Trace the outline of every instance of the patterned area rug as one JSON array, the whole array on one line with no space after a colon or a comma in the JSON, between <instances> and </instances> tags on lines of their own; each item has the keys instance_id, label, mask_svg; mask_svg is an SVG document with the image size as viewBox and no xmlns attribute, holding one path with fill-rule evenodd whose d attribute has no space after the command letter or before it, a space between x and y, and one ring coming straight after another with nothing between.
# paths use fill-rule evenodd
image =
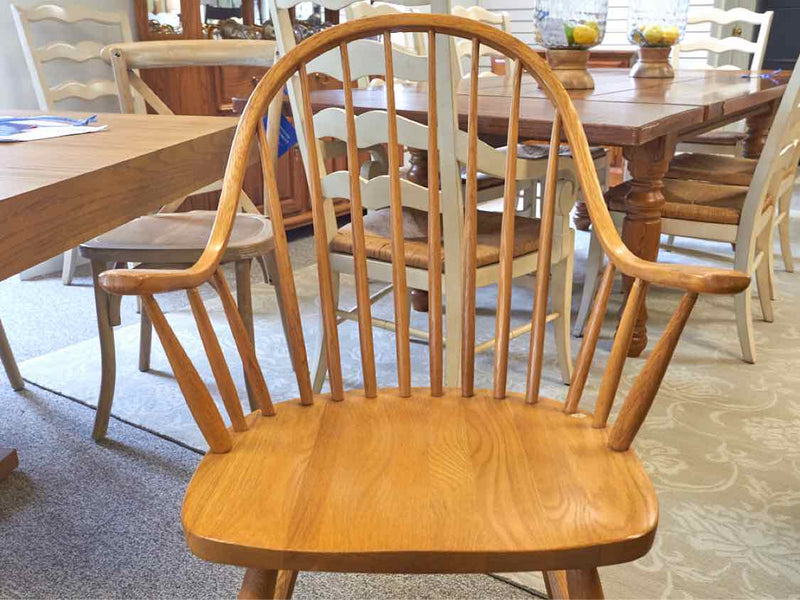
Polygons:
<instances>
[{"instance_id":1,"label":"patterned area rug","mask_svg":"<svg viewBox=\"0 0 800 600\"><path fill-rule=\"evenodd\" d=\"M731 298L703 296L698 302L655 403L635 445L659 493L661 512L659 530L652 552L634 564L600 569L607 596L628 598L675 597L800 597L800 372L800 274L785 273L777 257L775 323L761 322L757 300L754 304L758 364L749 366L740 360ZM117 328L117 388L113 415L198 448L204 448L157 341L154 345L151 372L137 372L138 324ZM36 384L94 406L99 382L99 351L95 338L22 363L22 375ZM271 286L254 285L257 349L273 398L280 401L296 398L296 388ZM614 292L582 406L591 410L613 337L621 295ZM169 312L168 318L212 391L216 390L189 310ZM308 347L317 329L315 269L311 266L295 272ZM728 246L678 240L679 246L693 250L695 255L662 252L661 261L730 265ZM655 288L648 294L650 349L680 300L678 292ZM346 387L360 387L360 365L356 323L344 323L340 329ZM375 330L379 384L396 385L393 334ZM493 336L495 289L486 287L478 295L478 337L480 342ZM552 333L548 333L543 394L563 401L567 388L558 379ZM511 343L509 388L520 392L524 385L528 336ZM532 278L521 278L513 293L514 326L530 318ZM238 364L218 300L206 302L232 364ZM422 344L412 344L415 385L425 385L427 378L427 348ZM578 305L588 236L579 233L574 306ZM492 354L480 354L476 367L479 387L490 387ZM619 398L623 398L644 361L631 359L625 368ZM523 573L509 576L531 588L545 589L538 575ZM390 295L374 307L375 315L391 318L392 304ZM353 303L352 279L344 278L342 305ZM412 326L426 328L426 315L414 314ZM233 369L239 388L243 389L240 369ZM573 340L574 353L580 340Z\"/></svg>"}]
</instances>

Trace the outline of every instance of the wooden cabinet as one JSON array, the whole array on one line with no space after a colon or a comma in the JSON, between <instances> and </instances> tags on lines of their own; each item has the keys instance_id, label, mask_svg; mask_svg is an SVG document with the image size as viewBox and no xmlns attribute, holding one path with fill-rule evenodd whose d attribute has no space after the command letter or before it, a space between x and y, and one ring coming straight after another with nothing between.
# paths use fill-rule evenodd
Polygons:
<instances>
[{"instance_id":1,"label":"wooden cabinet","mask_svg":"<svg viewBox=\"0 0 800 600\"><path fill-rule=\"evenodd\" d=\"M265 69L250 67L207 67L200 68L146 69L141 74L142 78L176 114L209 115L229 116L236 113L235 107L242 107L252 91L255 83L266 73ZM202 18L201 0L135 0L135 14L139 39L143 41L177 39L202 39L208 37ZM279 159L278 184L282 207L287 226L296 227L311 223L311 209L301 155L295 147ZM263 189L260 167L256 164L246 172L244 190L258 206L263 204ZM182 210L216 208L219 192L194 195L183 205ZM255 0L243 0L237 16L247 25L254 25L257 8ZM318 78L312 81L312 90L335 85L330 81ZM337 212L348 209L347 203L337 203ZM156 14L160 20L151 19Z\"/></svg>"}]
</instances>

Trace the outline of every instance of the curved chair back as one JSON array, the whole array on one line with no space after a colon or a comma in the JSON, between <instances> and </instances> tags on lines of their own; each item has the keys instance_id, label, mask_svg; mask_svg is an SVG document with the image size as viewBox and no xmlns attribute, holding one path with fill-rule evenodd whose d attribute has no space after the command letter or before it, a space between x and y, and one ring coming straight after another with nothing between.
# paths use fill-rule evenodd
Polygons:
<instances>
[{"instance_id":1,"label":"curved chair back","mask_svg":"<svg viewBox=\"0 0 800 600\"><path fill-rule=\"evenodd\" d=\"M47 111L53 110L55 103L72 98L77 98L89 101L106 96L117 97L117 89L112 79L94 79L87 81L72 80L54 84L49 83L45 74L45 65L55 60L79 63L100 59L104 44L94 40L70 41L49 41L45 46L36 46L32 25L47 21L71 25L90 22L119 28L119 35L122 42L132 42L129 20L125 13L99 11L83 6L60 6L52 4L45 4L29 8L11 4L11 10L29 71L40 110ZM136 112L144 112L144 104L139 100L134 107Z\"/></svg>"},{"instance_id":2,"label":"curved chair back","mask_svg":"<svg viewBox=\"0 0 800 600\"><path fill-rule=\"evenodd\" d=\"M721 26L736 23L746 23L759 27L756 41L749 41L734 35L722 38L710 36L686 41L674 47L671 56L673 67L678 67L681 53L696 51L706 51L717 55L728 52L744 53L752 56L750 70L756 71L761 70L768 40L773 16L772 10L760 13L739 7L729 10L724 10L717 8L707 8L689 13L688 24L709 23ZM741 67L727 64L715 68L725 70L736 70ZM706 69L715 69L711 65L706 65Z\"/></svg>"},{"instance_id":3,"label":"curved chair back","mask_svg":"<svg viewBox=\"0 0 800 600\"><path fill-rule=\"evenodd\" d=\"M372 3L368 0L364 0L348 5L345 9L345 14L348 21L384 15L401 14L409 11L402 6L395 3L378 2ZM427 53L424 35L418 32L412 32L396 35L403 39L403 44L395 44L403 49L407 50L421 56Z\"/></svg>"},{"instance_id":4,"label":"curved chair back","mask_svg":"<svg viewBox=\"0 0 800 600\"><path fill-rule=\"evenodd\" d=\"M439 185L454 131L445 127L439 108L453 102L448 93L449 72L441 76L437 54L448 49L453 36L470 40L477 58L484 43L505 55L515 65L509 113L508 140L497 307L493 395L500 400L506 396L516 190L514 186L522 73L535 79L554 111L538 248L539 273L546 273L550 265L560 139L569 145L596 234L610 260L579 357L564 409L564 419L576 412L599 333L615 268L635 280L623 316L623 323L632 323L638 314L641 291L650 283L685 290L683 297L662 339L657 343L629 393L608 435L609 448L618 451L627 449L646 416L698 293L736 293L748 286L748 276L727 270L653 263L634 257L622 242L608 213L583 129L571 99L545 62L521 41L485 24L448 15L404 14L353 21L317 33L287 53L258 84L242 116L232 146L216 221L205 251L196 264L186 270L113 270L100 275L101 285L111 293L140 295L196 420L214 452L229 452L234 443L207 389L164 316L154 295L166 291L187 290L220 389L229 390L230 375L196 288L211 280L219 293L250 382L265 417L276 412L219 265L232 229L248 157L256 139L263 158L271 154L262 119L270 104L281 101L283 87L294 78L299 87L308 88L309 71L324 63L333 71L332 57L337 57L344 88L348 168L364 396L377 396L362 209L363 183L360 179L357 156L363 130L354 113L352 83L359 61L352 49L380 34L388 82L402 65L395 62L390 32L422 31L429 40L426 139L421 141L429 155L428 210L435 215L441 207L457 202ZM390 165L386 186L391 208L391 263L393 271L398 395L405 397L412 395L407 296L403 242L402 194L407 190L400 179L398 148L401 136L392 85L385 88L386 109L379 121L386 128ZM475 301L477 236L478 60L473 60L470 71L466 196L461 254L464 297L460 314L464 327L461 369L461 396L474 396ZM301 403L314 403L288 244L281 214L274 163L262 160L286 319ZM323 172L311 172L308 178L312 201L320 296L333 401L345 400L329 253ZM429 315L431 396L443 395L442 372L441 225L438 219L428 219L431 304ZM549 278L538 276L532 310L532 329L525 397L531 405L539 400ZM606 428L630 337L620 325L612 354L620 358L609 362L594 417L597 428ZM316 123L309 94L303 93L303 131L311 164L317 164ZM227 392L223 395L235 432L248 428L240 407Z\"/></svg>"}]
</instances>

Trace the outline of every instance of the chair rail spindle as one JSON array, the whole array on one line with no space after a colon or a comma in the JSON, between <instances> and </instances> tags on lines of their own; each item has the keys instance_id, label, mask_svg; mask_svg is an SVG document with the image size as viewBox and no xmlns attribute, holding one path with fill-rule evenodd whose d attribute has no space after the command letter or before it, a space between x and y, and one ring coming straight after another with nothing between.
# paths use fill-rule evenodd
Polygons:
<instances>
[{"instance_id":1,"label":"chair rail spindle","mask_svg":"<svg viewBox=\"0 0 800 600\"><path fill-rule=\"evenodd\" d=\"M478 96L479 51L481 42L473 37L470 76L468 120L468 143L465 212L462 244L463 260L462 282L463 292L461 371L463 397L472 397L474 390L475 326L477 263L477 201L478 191L477 186Z\"/></svg>"},{"instance_id":2,"label":"chair rail spindle","mask_svg":"<svg viewBox=\"0 0 800 600\"><path fill-rule=\"evenodd\" d=\"M338 401L344 398L339 341L336 318L336 307L334 299L332 275L328 245L328 236L319 173L307 173L312 202L312 220L315 233L315 242L322 311L323 325L326 343L327 364L330 380L331 398ZM306 67L302 65L299 69L299 76L303 101L304 126L308 156L308 164L315 167L320 165L316 140Z\"/></svg>"},{"instance_id":3,"label":"chair rail spindle","mask_svg":"<svg viewBox=\"0 0 800 600\"><path fill-rule=\"evenodd\" d=\"M649 355L644 367L637 377L610 432L608 444L612 450L621 451L627 450L643 422L654 400L680 337L698 297L698 293L686 292L680 302L661 337Z\"/></svg>"},{"instance_id":4,"label":"chair rail spindle","mask_svg":"<svg viewBox=\"0 0 800 600\"><path fill-rule=\"evenodd\" d=\"M235 431L239 432L247 430L247 426L239 397L224 355L210 319L197 288L189 288L186 292L195 321L216 382L225 407Z\"/></svg>"},{"instance_id":5,"label":"chair rail spindle","mask_svg":"<svg viewBox=\"0 0 800 600\"><path fill-rule=\"evenodd\" d=\"M288 243L278 191L275 170L277 158L277 143L273 144L268 140L262 119L259 124L257 133L265 192L265 201L272 226L275 257L279 275L278 285L284 300L284 317L287 323L288 343L302 404L309 405L313 403L313 393L295 284L288 247ZM278 94L277 99L271 103L269 113L273 120L280 119L280 107L282 103L282 94Z\"/></svg>"},{"instance_id":6,"label":"chair rail spindle","mask_svg":"<svg viewBox=\"0 0 800 600\"><path fill-rule=\"evenodd\" d=\"M505 178L503 211L500 246L498 292L495 333L495 354L493 378L493 396L499 399L505 397L506 393L510 329L511 296L513 279L513 261L516 205L517 199L516 172L521 81L522 67L517 59L511 68L514 75L509 125L507 135L507 149L504 178Z\"/></svg>"},{"instance_id":7,"label":"chair rail spindle","mask_svg":"<svg viewBox=\"0 0 800 600\"><path fill-rule=\"evenodd\" d=\"M526 402L535 404L538 400L543 364L543 353L548 299L550 264L551 260L556 196L558 184L557 176L562 123L561 114L556 110L552 126L548 161L546 173L545 192L542 204L542 215L540 225L538 259L537 265L528 370L526 386Z\"/></svg>"},{"instance_id":8,"label":"chair rail spindle","mask_svg":"<svg viewBox=\"0 0 800 600\"><path fill-rule=\"evenodd\" d=\"M165 317L153 295L142 295L142 305L159 337L171 367L188 406L212 453L226 453L232 449L232 439L208 390Z\"/></svg>"},{"instance_id":9,"label":"chair rail spindle","mask_svg":"<svg viewBox=\"0 0 800 600\"><path fill-rule=\"evenodd\" d=\"M395 312L398 385L401 397L409 397L411 392L410 337L410 322L408 292L406 277L405 247L403 228L403 213L399 173L400 165L394 83L391 31L386 31L384 35L384 48L388 121L388 154L390 185L391 242L392 252L392 276L394 288L394 306Z\"/></svg>"},{"instance_id":10,"label":"chair rail spindle","mask_svg":"<svg viewBox=\"0 0 800 600\"><path fill-rule=\"evenodd\" d=\"M340 47L346 117L347 139L347 159L350 181L350 202L351 224L353 239L353 255L357 302L359 334L365 395L369 398L376 398L377 388L371 313L371 306L366 257L365 236L361 195L361 185L358 167L359 163L353 102L350 63L347 43L341 43Z\"/></svg>"},{"instance_id":11,"label":"chair rail spindle","mask_svg":"<svg viewBox=\"0 0 800 600\"><path fill-rule=\"evenodd\" d=\"M598 428L605 427L615 398L631 341L634 327L646 289L647 283L641 279L636 279L631 287L617 330L612 348L601 383L595 408L593 423L593 427Z\"/></svg>"},{"instance_id":12,"label":"chair rail spindle","mask_svg":"<svg viewBox=\"0 0 800 600\"><path fill-rule=\"evenodd\" d=\"M436 77L436 48L435 33L429 30L428 35L428 191L429 198L428 217L428 248L429 266L428 270L429 306L428 316L429 322L429 346L431 395L437 397L443 395L443 332L442 309L442 245L438 137L438 119Z\"/></svg>"},{"instance_id":13,"label":"chair rail spindle","mask_svg":"<svg viewBox=\"0 0 800 600\"><path fill-rule=\"evenodd\" d=\"M604 318L608 301L613 285L615 270L614 264L610 260L604 270L585 332L584 338L577 357L576 364L565 403L565 413L572 414L576 412L583 392L596 349L597 343Z\"/></svg>"},{"instance_id":14,"label":"chair rail spindle","mask_svg":"<svg viewBox=\"0 0 800 600\"><path fill-rule=\"evenodd\" d=\"M241 318L222 271L218 269L213 276L214 287L219 296L244 367L246 381L256 398L257 403L264 416L273 416L275 412L266 383L256 357L253 342Z\"/></svg>"}]
</instances>

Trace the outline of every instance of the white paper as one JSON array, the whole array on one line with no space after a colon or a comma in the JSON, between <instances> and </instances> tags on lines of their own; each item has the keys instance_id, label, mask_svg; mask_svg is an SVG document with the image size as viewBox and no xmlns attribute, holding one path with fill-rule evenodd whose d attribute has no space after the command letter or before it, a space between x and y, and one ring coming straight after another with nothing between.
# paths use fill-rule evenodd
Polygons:
<instances>
[{"instance_id":1,"label":"white paper","mask_svg":"<svg viewBox=\"0 0 800 600\"><path fill-rule=\"evenodd\" d=\"M39 121L24 118L20 118L19 123L36 125L36 127L8 135L0 135L0 142L14 142L29 141L89 133L106 130L108 126L85 126L67 125L62 123L44 120ZM0 117L6 119L10 117Z\"/></svg>"}]
</instances>

